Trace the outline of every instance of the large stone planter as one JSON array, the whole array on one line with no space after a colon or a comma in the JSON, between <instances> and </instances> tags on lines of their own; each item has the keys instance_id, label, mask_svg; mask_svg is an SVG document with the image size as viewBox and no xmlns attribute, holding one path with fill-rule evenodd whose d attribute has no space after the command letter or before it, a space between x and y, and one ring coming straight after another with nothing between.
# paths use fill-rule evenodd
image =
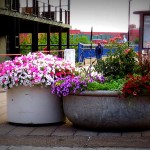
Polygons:
<instances>
[{"instance_id":1,"label":"large stone planter","mask_svg":"<svg viewBox=\"0 0 150 150\"><path fill-rule=\"evenodd\" d=\"M148 95L127 99L119 97L119 93L114 91L86 91L81 94L71 95L64 97L63 98L63 105L65 114L68 119L76 126L84 128L95 129L117 129L117 130L121 129L125 130L134 129L141 129L150 128L150 95Z\"/></svg>"},{"instance_id":2,"label":"large stone planter","mask_svg":"<svg viewBox=\"0 0 150 150\"><path fill-rule=\"evenodd\" d=\"M41 86L28 87L30 86L24 87L26 86L19 86L17 87L12 87L14 88L8 90L7 93L7 110L8 122L14 123L25 124L45 124L54 123L63 122L65 117L64 116L62 104L62 100L58 97L55 95L51 94L50 87L44 88L39 87Z\"/></svg>"}]
</instances>

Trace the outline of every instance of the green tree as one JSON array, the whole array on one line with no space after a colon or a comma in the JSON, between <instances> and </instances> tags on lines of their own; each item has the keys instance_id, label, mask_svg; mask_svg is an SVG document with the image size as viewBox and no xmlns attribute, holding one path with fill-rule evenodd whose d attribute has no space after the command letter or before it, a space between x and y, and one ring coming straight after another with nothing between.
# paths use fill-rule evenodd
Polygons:
<instances>
[{"instance_id":1,"label":"green tree","mask_svg":"<svg viewBox=\"0 0 150 150\"><path fill-rule=\"evenodd\" d=\"M20 34L20 46L21 54L29 54L27 53L31 52L31 48L32 38L31 39L32 35L30 33L26 34L28 33L22 33L24 34Z\"/></svg>"},{"instance_id":2,"label":"green tree","mask_svg":"<svg viewBox=\"0 0 150 150\"><path fill-rule=\"evenodd\" d=\"M21 54L26 54L30 52L32 47L31 48L32 41L31 39L32 35L30 34L22 34L20 37ZM74 35L70 35L70 40L69 42L71 46L70 47L71 49L75 49L76 51L76 57L77 55L78 43L89 44L90 42L87 37L88 36ZM51 50L56 50L58 49L59 39L59 34L57 33L51 33L50 38ZM43 46L39 46L39 50L44 50L42 49L46 48L47 42L47 37L45 33L39 33L38 38L38 44ZM62 33L62 43L63 45L67 45L67 35L66 33ZM63 50L67 48L67 46L62 46L62 48Z\"/></svg>"}]
</instances>

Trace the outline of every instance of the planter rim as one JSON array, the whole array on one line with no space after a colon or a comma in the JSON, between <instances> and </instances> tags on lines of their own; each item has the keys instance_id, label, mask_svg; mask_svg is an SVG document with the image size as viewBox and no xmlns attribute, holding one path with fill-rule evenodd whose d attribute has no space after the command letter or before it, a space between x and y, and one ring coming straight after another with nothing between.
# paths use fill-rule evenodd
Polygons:
<instances>
[{"instance_id":1,"label":"planter rim","mask_svg":"<svg viewBox=\"0 0 150 150\"><path fill-rule=\"evenodd\" d=\"M101 90L91 91L85 90L87 91L82 91L81 93L77 92L79 93L73 93L69 95L83 96L96 96L103 97L101 96L106 97L104 96L109 97L122 97L123 96L121 91L117 91L105 90ZM146 93L144 94L138 96L150 96L150 93Z\"/></svg>"},{"instance_id":2,"label":"planter rim","mask_svg":"<svg viewBox=\"0 0 150 150\"><path fill-rule=\"evenodd\" d=\"M76 93L72 94L69 95L73 95L82 96L80 95L85 96L89 96L87 95L92 96L114 96L114 97L118 96L116 97L121 96L121 91L117 91L103 90L97 90L95 91L84 91L80 93Z\"/></svg>"}]
</instances>

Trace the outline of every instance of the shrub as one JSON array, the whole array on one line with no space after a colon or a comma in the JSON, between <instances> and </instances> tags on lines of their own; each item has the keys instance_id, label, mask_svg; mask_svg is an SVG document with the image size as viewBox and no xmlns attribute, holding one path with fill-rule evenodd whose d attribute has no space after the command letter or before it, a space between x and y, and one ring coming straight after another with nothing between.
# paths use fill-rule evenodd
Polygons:
<instances>
[{"instance_id":1,"label":"shrub","mask_svg":"<svg viewBox=\"0 0 150 150\"><path fill-rule=\"evenodd\" d=\"M134 73L134 69L137 64L137 55L132 48L128 48L128 43L120 43L122 44L115 42L110 42L107 46L108 49L109 47L109 53L108 51L107 57L104 61L103 59L98 60L97 64L94 66L97 72L99 72L103 73L105 77L116 78L123 78L127 75L129 74L133 74Z\"/></svg>"}]
</instances>

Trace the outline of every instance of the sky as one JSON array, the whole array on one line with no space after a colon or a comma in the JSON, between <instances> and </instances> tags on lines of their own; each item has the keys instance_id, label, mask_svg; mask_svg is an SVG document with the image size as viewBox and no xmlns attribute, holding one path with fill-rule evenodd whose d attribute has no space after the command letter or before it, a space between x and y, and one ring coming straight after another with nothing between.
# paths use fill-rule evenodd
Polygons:
<instances>
[{"instance_id":1,"label":"sky","mask_svg":"<svg viewBox=\"0 0 150 150\"><path fill-rule=\"evenodd\" d=\"M91 31L91 27L93 27L93 31L96 32L128 32L128 26L129 0L70 0L70 5L71 3L70 10L70 24L72 27L72 29L78 29L82 31L89 32ZM139 15L135 14L133 14L134 11L145 10L150 10L150 0L131 0L130 5L130 24L135 24L138 29L139 25ZM60 0L49 0L51 5L58 6L59 6L59 4ZM67 10L67 8L68 0L61 0L62 7ZM39 0L42 6L42 2L48 2L48 0ZM20 0L23 5L25 5L26 1L24 0ZM32 1L32 0L28 0L29 2L29 6Z\"/></svg>"},{"instance_id":2,"label":"sky","mask_svg":"<svg viewBox=\"0 0 150 150\"><path fill-rule=\"evenodd\" d=\"M129 0L71 0L71 7L70 22L73 30L74 29L78 29L82 31L87 31L88 33L91 29L91 27L93 27L93 31L96 32L127 32L128 30L128 26ZM132 0L130 3L130 24L135 24L138 29L139 25L139 15L135 14L133 14L134 11L145 10L150 10L150 0Z\"/></svg>"}]
</instances>

